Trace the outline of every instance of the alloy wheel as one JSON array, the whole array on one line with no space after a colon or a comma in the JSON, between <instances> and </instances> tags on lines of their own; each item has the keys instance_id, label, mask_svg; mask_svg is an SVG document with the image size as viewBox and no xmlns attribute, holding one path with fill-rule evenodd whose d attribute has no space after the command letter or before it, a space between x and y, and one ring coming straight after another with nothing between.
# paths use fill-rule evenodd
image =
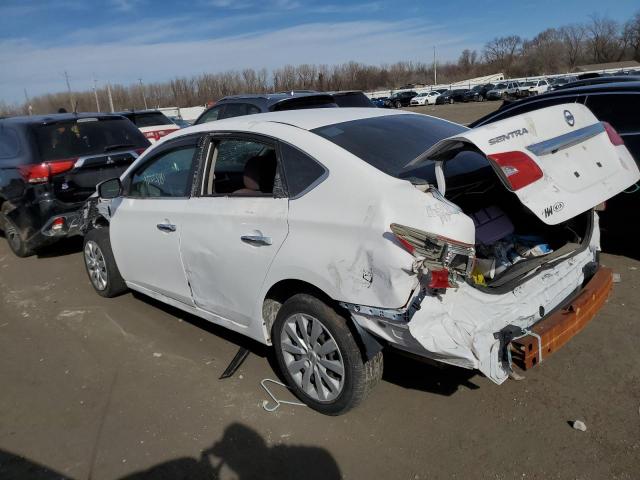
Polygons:
<instances>
[{"instance_id":1,"label":"alloy wheel","mask_svg":"<svg viewBox=\"0 0 640 480\"><path fill-rule=\"evenodd\" d=\"M18 251L20 249L22 241L16 227L12 223L7 221L5 224L5 235L11 247L14 251Z\"/></svg>"},{"instance_id":2,"label":"alloy wheel","mask_svg":"<svg viewBox=\"0 0 640 480\"><path fill-rule=\"evenodd\" d=\"M92 284L96 289L101 291L106 289L108 282L108 277L106 263L99 245L93 241L88 241L85 246L84 253L85 262L87 267Z\"/></svg>"},{"instance_id":3,"label":"alloy wheel","mask_svg":"<svg viewBox=\"0 0 640 480\"><path fill-rule=\"evenodd\" d=\"M308 314L296 313L286 319L280 335L280 345L282 350L284 362L289 373L298 387L314 400L321 402L331 402L339 396L344 386L345 376L345 367L343 358L337 343L327 328L316 318Z\"/></svg>"}]
</instances>

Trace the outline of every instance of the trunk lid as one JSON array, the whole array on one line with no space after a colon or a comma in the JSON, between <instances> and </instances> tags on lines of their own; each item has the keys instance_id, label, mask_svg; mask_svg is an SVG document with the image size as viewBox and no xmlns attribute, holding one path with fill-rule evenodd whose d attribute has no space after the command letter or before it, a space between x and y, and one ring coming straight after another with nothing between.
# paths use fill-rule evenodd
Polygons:
<instances>
[{"instance_id":1,"label":"trunk lid","mask_svg":"<svg viewBox=\"0 0 640 480\"><path fill-rule=\"evenodd\" d=\"M487 157L507 188L515 193L521 202L533 212L541 221L549 225L556 225L572 218L598 205L636 183L640 177L638 166L624 145L617 141L615 131L611 130L609 125L598 121L588 108L581 104L572 103L554 106L529 112L467 131L440 141L416 160L429 159L439 162L450 160L460 151L472 149L479 151ZM438 180L444 182L442 175Z\"/></svg>"}]
</instances>

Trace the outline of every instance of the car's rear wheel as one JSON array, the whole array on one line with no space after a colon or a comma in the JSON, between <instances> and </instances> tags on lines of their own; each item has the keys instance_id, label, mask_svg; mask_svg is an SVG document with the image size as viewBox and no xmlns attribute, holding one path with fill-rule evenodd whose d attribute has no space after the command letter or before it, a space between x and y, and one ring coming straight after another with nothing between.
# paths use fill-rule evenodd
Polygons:
<instances>
[{"instance_id":1,"label":"car's rear wheel","mask_svg":"<svg viewBox=\"0 0 640 480\"><path fill-rule=\"evenodd\" d=\"M324 414L337 415L344 413L360 404L381 378L383 366L382 351L369 361L364 361L360 350L347 324L347 320L326 303L315 297L307 294L298 294L286 301L280 309L273 327L273 341L279 366L290 387L296 396L310 407Z\"/></svg>"},{"instance_id":2,"label":"car's rear wheel","mask_svg":"<svg viewBox=\"0 0 640 480\"><path fill-rule=\"evenodd\" d=\"M98 228L90 231L85 235L83 249L85 265L89 278L94 289L99 295L109 298L114 297L126 291L127 287L117 267L112 251L109 238L109 228Z\"/></svg>"},{"instance_id":3,"label":"car's rear wheel","mask_svg":"<svg viewBox=\"0 0 640 480\"><path fill-rule=\"evenodd\" d=\"M34 254L34 250L28 247L27 243L21 234L18 228L8 216L3 213L0 216L0 225L3 229L6 240L12 252L17 256L22 258L30 256Z\"/></svg>"},{"instance_id":4,"label":"car's rear wheel","mask_svg":"<svg viewBox=\"0 0 640 480\"><path fill-rule=\"evenodd\" d=\"M449 101L450 104L453 104L454 103L454 99L452 98L450 98Z\"/></svg>"}]
</instances>

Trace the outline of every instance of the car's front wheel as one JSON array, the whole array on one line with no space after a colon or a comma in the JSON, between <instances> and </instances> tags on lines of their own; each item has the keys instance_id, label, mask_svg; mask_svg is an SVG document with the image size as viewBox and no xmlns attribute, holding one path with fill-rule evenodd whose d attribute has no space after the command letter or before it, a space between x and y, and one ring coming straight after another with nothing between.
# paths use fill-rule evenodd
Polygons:
<instances>
[{"instance_id":1,"label":"car's front wheel","mask_svg":"<svg viewBox=\"0 0 640 480\"><path fill-rule=\"evenodd\" d=\"M296 396L310 407L324 414L337 415L344 413L360 404L381 378L383 367L382 351L369 361L364 361L360 350L347 324L347 320L326 303L315 297L307 294L298 294L286 301L280 309L273 327L273 342L279 366L290 387Z\"/></svg>"},{"instance_id":2,"label":"car's front wheel","mask_svg":"<svg viewBox=\"0 0 640 480\"><path fill-rule=\"evenodd\" d=\"M126 291L127 287L125 282L120 274L114 258L110 243L109 234L109 229L105 227L91 230L85 235L84 242L84 260L87 272L92 285L97 293L102 296L109 298L114 297Z\"/></svg>"},{"instance_id":3,"label":"car's front wheel","mask_svg":"<svg viewBox=\"0 0 640 480\"><path fill-rule=\"evenodd\" d=\"M395 104L395 108L398 109L402 107L402 105L400 101L396 101Z\"/></svg>"}]
</instances>

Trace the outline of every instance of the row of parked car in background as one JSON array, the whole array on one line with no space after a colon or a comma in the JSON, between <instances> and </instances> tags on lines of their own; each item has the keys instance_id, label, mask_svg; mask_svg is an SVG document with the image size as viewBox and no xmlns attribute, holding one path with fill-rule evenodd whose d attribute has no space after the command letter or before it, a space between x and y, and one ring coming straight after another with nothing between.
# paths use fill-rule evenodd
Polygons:
<instances>
[{"instance_id":1,"label":"row of parked car in background","mask_svg":"<svg viewBox=\"0 0 640 480\"><path fill-rule=\"evenodd\" d=\"M480 102L488 100L502 100L511 101L522 98L541 94L559 89L602 82L606 82L608 78L617 81L628 81L634 78L633 72L625 72L624 75L601 75L597 74L571 75L549 78L543 78L532 80L508 80L492 83L479 84L469 88L458 87L433 89L429 91L418 92L414 90L404 90L396 92L389 96L375 98L371 101L379 108L398 108L419 106L448 104L466 102Z\"/></svg>"}]
</instances>

